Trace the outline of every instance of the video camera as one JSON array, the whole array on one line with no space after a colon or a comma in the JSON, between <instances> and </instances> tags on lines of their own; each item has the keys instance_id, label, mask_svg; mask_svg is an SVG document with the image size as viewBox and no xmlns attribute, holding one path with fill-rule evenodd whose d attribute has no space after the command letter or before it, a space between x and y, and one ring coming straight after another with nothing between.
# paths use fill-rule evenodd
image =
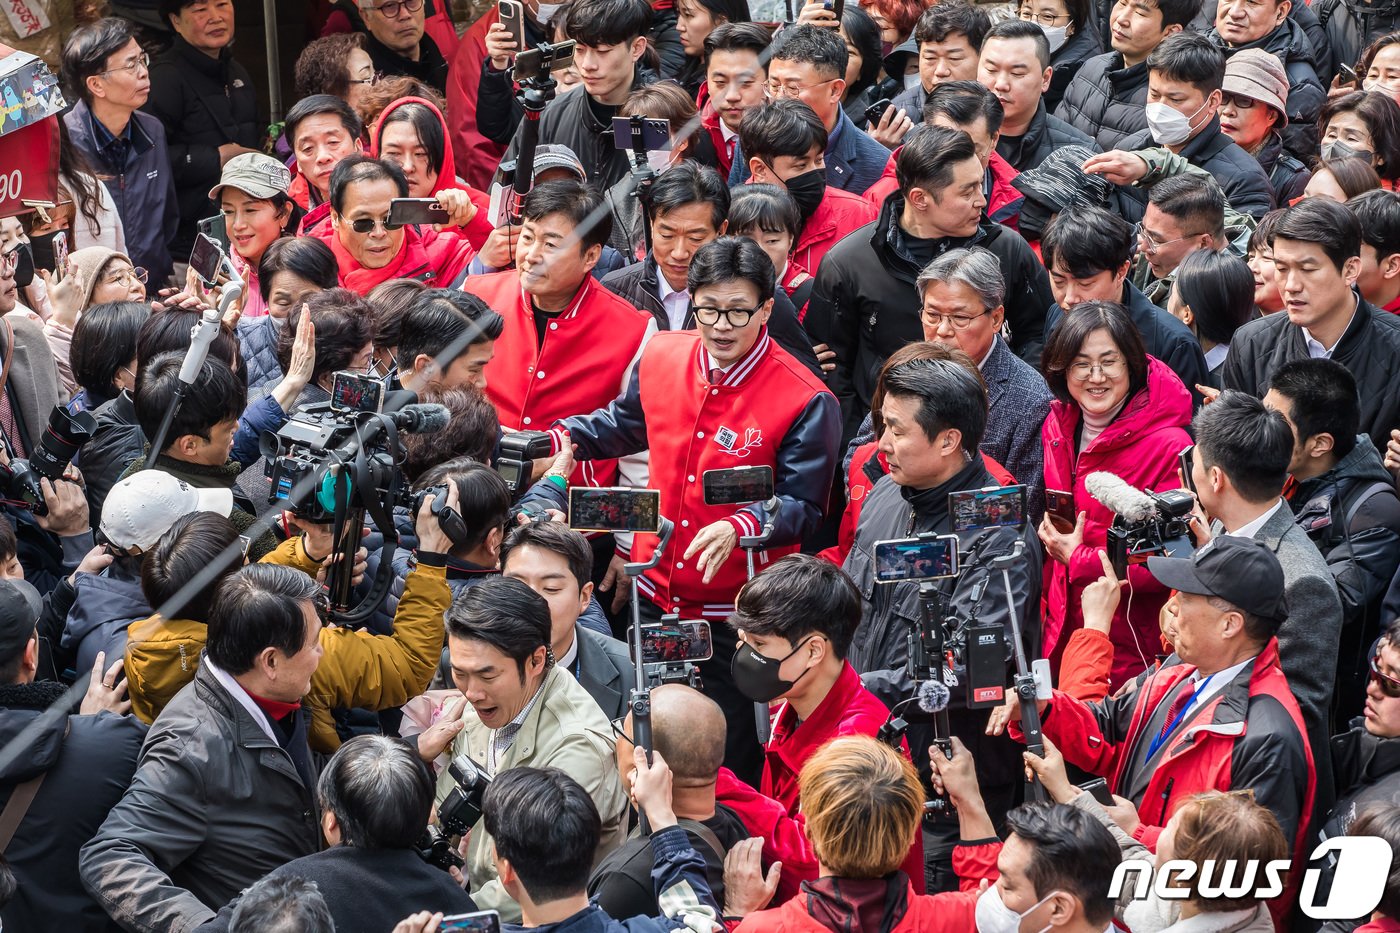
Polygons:
<instances>
[{"instance_id":1,"label":"video camera","mask_svg":"<svg viewBox=\"0 0 1400 933\"><path fill-rule=\"evenodd\" d=\"M1187 490L1172 490L1161 493L1146 492L1135 488L1112 473L1094 472L1085 478L1086 491L1116 515L1106 534L1106 548L1117 577L1124 580L1128 566L1143 563L1151 556L1159 555L1185 557L1194 550L1189 527L1190 516L1196 500Z\"/></svg>"},{"instance_id":2,"label":"video camera","mask_svg":"<svg viewBox=\"0 0 1400 933\"><path fill-rule=\"evenodd\" d=\"M500 438L496 469L505 481L513 499L517 499L529 487L533 469L533 461L551 455L552 443L549 434L539 431L523 430L506 433Z\"/></svg>"},{"instance_id":3,"label":"video camera","mask_svg":"<svg viewBox=\"0 0 1400 933\"><path fill-rule=\"evenodd\" d=\"M59 405L53 409L46 429L29 459L11 457L8 468L0 467L0 481L3 485L5 499L40 516L48 515L48 508L42 492L41 479L46 478L54 482L59 481L78 450L90 439L96 428L95 418L90 412L84 411L72 414Z\"/></svg>"},{"instance_id":4,"label":"video camera","mask_svg":"<svg viewBox=\"0 0 1400 933\"><path fill-rule=\"evenodd\" d=\"M415 850L425 862L446 871L453 867L461 868L464 863L452 842L452 838L466 835L481 817L484 792L490 781L489 776L465 753L452 759L448 770L455 783L438 808L438 825L428 827L415 846Z\"/></svg>"}]
</instances>

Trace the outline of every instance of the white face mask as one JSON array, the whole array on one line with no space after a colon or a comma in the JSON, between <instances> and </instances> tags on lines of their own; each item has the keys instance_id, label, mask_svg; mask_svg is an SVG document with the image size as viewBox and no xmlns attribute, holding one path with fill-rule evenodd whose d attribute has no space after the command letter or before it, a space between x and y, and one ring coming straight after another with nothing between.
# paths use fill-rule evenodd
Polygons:
<instances>
[{"instance_id":1,"label":"white face mask","mask_svg":"<svg viewBox=\"0 0 1400 933\"><path fill-rule=\"evenodd\" d=\"M1397 89L1387 85L1378 80L1371 80L1362 83L1362 89L1367 92L1378 92L1394 98L1397 94Z\"/></svg>"},{"instance_id":2,"label":"white face mask","mask_svg":"<svg viewBox=\"0 0 1400 933\"><path fill-rule=\"evenodd\" d=\"M905 90L908 90L920 84L920 76L917 72L910 74L906 74L903 79L903 85Z\"/></svg>"},{"instance_id":3,"label":"white face mask","mask_svg":"<svg viewBox=\"0 0 1400 933\"><path fill-rule=\"evenodd\" d=\"M1049 51L1053 55L1066 44L1068 37L1068 25L1064 26L1042 27L1049 44Z\"/></svg>"},{"instance_id":4,"label":"white face mask","mask_svg":"<svg viewBox=\"0 0 1400 933\"><path fill-rule=\"evenodd\" d=\"M537 5L536 18L537 22L541 25L548 25L556 14L561 10L564 4L560 3L540 3Z\"/></svg>"},{"instance_id":5,"label":"white face mask","mask_svg":"<svg viewBox=\"0 0 1400 933\"><path fill-rule=\"evenodd\" d=\"M673 154L671 150L647 151L647 162L651 169L658 175L662 173L670 167L671 158Z\"/></svg>"},{"instance_id":6,"label":"white face mask","mask_svg":"<svg viewBox=\"0 0 1400 933\"><path fill-rule=\"evenodd\" d=\"M1146 117L1153 139L1160 145L1170 146L1182 144L1190 138L1192 130L1191 121L1205 109L1208 101L1188 117L1166 104L1158 102L1147 103L1145 107Z\"/></svg>"},{"instance_id":7,"label":"white face mask","mask_svg":"<svg viewBox=\"0 0 1400 933\"><path fill-rule=\"evenodd\" d=\"M977 900L975 908L975 920L977 933L1019 933L1021 920L1042 905L1058 891L1052 891L1025 911L1019 913L1006 906L998 888L994 883ZM1047 924L1039 933L1043 933L1051 927Z\"/></svg>"}]
</instances>

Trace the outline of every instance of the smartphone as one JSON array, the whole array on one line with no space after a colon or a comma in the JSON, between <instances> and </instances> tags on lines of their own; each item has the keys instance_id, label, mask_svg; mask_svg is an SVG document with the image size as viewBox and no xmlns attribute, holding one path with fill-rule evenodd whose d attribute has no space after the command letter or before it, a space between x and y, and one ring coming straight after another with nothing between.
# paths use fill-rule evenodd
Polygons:
<instances>
[{"instance_id":1,"label":"smartphone","mask_svg":"<svg viewBox=\"0 0 1400 933\"><path fill-rule=\"evenodd\" d=\"M1113 796L1109 790L1105 779L1100 777L1079 785L1081 789L1089 793L1100 804L1107 807L1115 806Z\"/></svg>"},{"instance_id":2,"label":"smartphone","mask_svg":"<svg viewBox=\"0 0 1400 933\"><path fill-rule=\"evenodd\" d=\"M1077 517L1072 493L1060 490L1046 489L1046 514L1054 528L1064 534L1071 533L1076 525Z\"/></svg>"},{"instance_id":3,"label":"smartphone","mask_svg":"<svg viewBox=\"0 0 1400 933\"><path fill-rule=\"evenodd\" d=\"M640 148L646 151L669 151L672 147L669 119L619 117L612 118L612 124L615 148L622 151L633 151L633 121L636 120L641 133Z\"/></svg>"},{"instance_id":4,"label":"smartphone","mask_svg":"<svg viewBox=\"0 0 1400 933\"><path fill-rule=\"evenodd\" d=\"M479 912L448 916L444 917L437 929L441 933L500 933L501 925L499 913L493 909Z\"/></svg>"},{"instance_id":5,"label":"smartphone","mask_svg":"<svg viewBox=\"0 0 1400 933\"><path fill-rule=\"evenodd\" d=\"M1339 66L1339 75L1342 84L1350 84L1355 85L1359 83L1359 76L1354 67L1342 62Z\"/></svg>"},{"instance_id":6,"label":"smartphone","mask_svg":"<svg viewBox=\"0 0 1400 933\"><path fill-rule=\"evenodd\" d=\"M66 231L59 231L53 236L54 276L54 282L61 282L64 277L69 255L68 236Z\"/></svg>"},{"instance_id":7,"label":"smartphone","mask_svg":"<svg viewBox=\"0 0 1400 933\"><path fill-rule=\"evenodd\" d=\"M709 470L702 474L703 494L705 505L732 505L766 501L772 498L774 493L774 474L771 466L761 465Z\"/></svg>"},{"instance_id":8,"label":"smartphone","mask_svg":"<svg viewBox=\"0 0 1400 933\"><path fill-rule=\"evenodd\" d=\"M830 8L834 15L838 24L842 22L844 11L844 6L845 0L833 0L830 6Z\"/></svg>"},{"instance_id":9,"label":"smartphone","mask_svg":"<svg viewBox=\"0 0 1400 933\"><path fill-rule=\"evenodd\" d=\"M526 50L525 27L523 5L520 0L498 0L499 22L509 31L516 44L517 54Z\"/></svg>"},{"instance_id":10,"label":"smartphone","mask_svg":"<svg viewBox=\"0 0 1400 933\"><path fill-rule=\"evenodd\" d=\"M958 539L956 535L924 535L910 538L881 541L875 544L876 582L884 584L955 577L959 572Z\"/></svg>"},{"instance_id":11,"label":"smartphone","mask_svg":"<svg viewBox=\"0 0 1400 933\"><path fill-rule=\"evenodd\" d=\"M1197 493L1193 478L1194 454L1194 444L1181 451L1179 455L1179 464L1182 477L1185 487L1193 494Z\"/></svg>"},{"instance_id":12,"label":"smartphone","mask_svg":"<svg viewBox=\"0 0 1400 933\"><path fill-rule=\"evenodd\" d=\"M408 224L419 225L448 224L450 215L435 198L396 198L391 201L386 223L404 225Z\"/></svg>"},{"instance_id":13,"label":"smartphone","mask_svg":"<svg viewBox=\"0 0 1400 933\"><path fill-rule=\"evenodd\" d=\"M332 410L377 413L382 411L385 387L384 383L378 379L365 373L352 371L340 371L333 374L333 384L330 402Z\"/></svg>"},{"instance_id":14,"label":"smartphone","mask_svg":"<svg viewBox=\"0 0 1400 933\"><path fill-rule=\"evenodd\" d=\"M189 265L206 285L212 286L216 284L223 262L224 254L218 242L203 233L198 233L189 260Z\"/></svg>"},{"instance_id":15,"label":"smartphone","mask_svg":"<svg viewBox=\"0 0 1400 933\"><path fill-rule=\"evenodd\" d=\"M960 532L1007 526L1019 526L1025 524L1027 487L1023 484L952 492L949 496L949 512L952 517L955 532Z\"/></svg>"},{"instance_id":16,"label":"smartphone","mask_svg":"<svg viewBox=\"0 0 1400 933\"><path fill-rule=\"evenodd\" d=\"M518 82L538 77L546 71L557 71L566 69L573 64L576 45L575 40L567 40L550 45L529 49L517 54L512 67L512 78Z\"/></svg>"},{"instance_id":17,"label":"smartphone","mask_svg":"<svg viewBox=\"0 0 1400 933\"><path fill-rule=\"evenodd\" d=\"M225 252L229 251L230 243L227 231L227 224L225 216L221 213L212 217L197 221L198 232L204 234L218 243Z\"/></svg>"},{"instance_id":18,"label":"smartphone","mask_svg":"<svg viewBox=\"0 0 1400 933\"><path fill-rule=\"evenodd\" d=\"M878 125L887 110L893 106L893 100L889 99L880 99L871 104L864 112L864 117L870 127L874 127Z\"/></svg>"},{"instance_id":19,"label":"smartphone","mask_svg":"<svg viewBox=\"0 0 1400 933\"><path fill-rule=\"evenodd\" d=\"M710 659L713 654L711 631L709 623L703 620L677 620L673 618L641 625L642 651L643 664L696 663Z\"/></svg>"},{"instance_id":20,"label":"smartphone","mask_svg":"<svg viewBox=\"0 0 1400 933\"><path fill-rule=\"evenodd\" d=\"M659 491L621 487L572 487L569 491L569 528L580 531L638 532L656 533L660 530Z\"/></svg>"}]
</instances>

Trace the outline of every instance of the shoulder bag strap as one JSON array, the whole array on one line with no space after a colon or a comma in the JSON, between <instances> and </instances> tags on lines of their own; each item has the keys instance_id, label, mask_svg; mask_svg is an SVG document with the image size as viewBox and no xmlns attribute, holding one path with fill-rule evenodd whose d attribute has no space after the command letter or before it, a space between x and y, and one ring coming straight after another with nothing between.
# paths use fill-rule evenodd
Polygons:
<instances>
[{"instance_id":1,"label":"shoulder bag strap","mask_svg":"<svg viewBox=\"0 0 1400 933\"><path fill-rule=\"evenodd\" d=\"M15 787L0 816L0 854L4 853L34 800L47 772L43 772L34 778L20 784Z\"/></svg>"},{"instance_id":2,"label":"shoulder bag strap","mask_svg":"<svg viewBox=\"0 0 1400 933\"><path fill-rule=\"evenodd\" d=\"M690 819L679 819L677 822L680 827L699 836L715 853L722 863L728 853L726 848L712 830L701 822Z\"/></svg>"}]
</instances>

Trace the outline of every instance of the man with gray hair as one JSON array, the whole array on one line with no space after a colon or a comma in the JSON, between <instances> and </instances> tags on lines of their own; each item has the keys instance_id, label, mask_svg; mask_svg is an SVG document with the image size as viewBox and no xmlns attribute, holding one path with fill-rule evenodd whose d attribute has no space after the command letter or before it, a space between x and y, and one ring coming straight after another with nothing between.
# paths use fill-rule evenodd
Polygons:
<instances>
[{"instance_id":1,"label":"man with gray hair","mask_svg":"<svg viewBox=\"0 0 1400 933\"><path fill-rule=\"evenodd\" d=\"M1005 320L1004 297L1006 288L998 257L985 248L973 247L950 250L927 264L915 282L922 301L923 339L965 352L979 368L987 385L989 407L985 429L978 449L1006 468L1019 483L1027 484L1029 520L1036 524L1043 510L1044 488L1041 425L1047 416L1053 396L1040 372L1015 355L1001 335ZM873 420L868 414L846 457L848 468L852 451L874 439Z\"/></svg>"},{"instance_id":2,"label":"man with gray hair","mask_svg":"<svg viewBox=\"0 0 1400 933\"><path fill-rule=\"evenodd\" d=\"M357 0L356 6L367 34L366 50L370 56L376 74L386 77L400 75L411 77L430 85L441 93L446 93L448 63L433 38L425 32L425 0Z\"/></svg>"},{"instance_id":3,"label":"man with gray hair","mask_svg":"<svg viewBox=\"0 0 1400 933\"><path fill-rule=\"evenodd\" d=\"M221 909L218 916L198 929L203 933L239 929L238 918L247 913L258 888L268 884L308 884L325 894L335 931L377 933L391 929L398 919L419 909L454 914L477 910L473 900L449 874L421 859L415 847L428 825L435 786L426 766L409 744L383 736L363 735L346 742L328 762L317 783L322 831L329 845L328 849L286 863Z\"/></svg>"},{"instance_id":4,"label":"man with gray hair","mask_svg":"<svg viewBox=\"0 0 1400 933\"><path fill-rule=\"evenodd\" d=\"M337 929L326 901L315 882L292 876L268 876L247 889L237 910L233 916L230 930L234 933L334 933Z\"/></svg>"}]
</instances>

